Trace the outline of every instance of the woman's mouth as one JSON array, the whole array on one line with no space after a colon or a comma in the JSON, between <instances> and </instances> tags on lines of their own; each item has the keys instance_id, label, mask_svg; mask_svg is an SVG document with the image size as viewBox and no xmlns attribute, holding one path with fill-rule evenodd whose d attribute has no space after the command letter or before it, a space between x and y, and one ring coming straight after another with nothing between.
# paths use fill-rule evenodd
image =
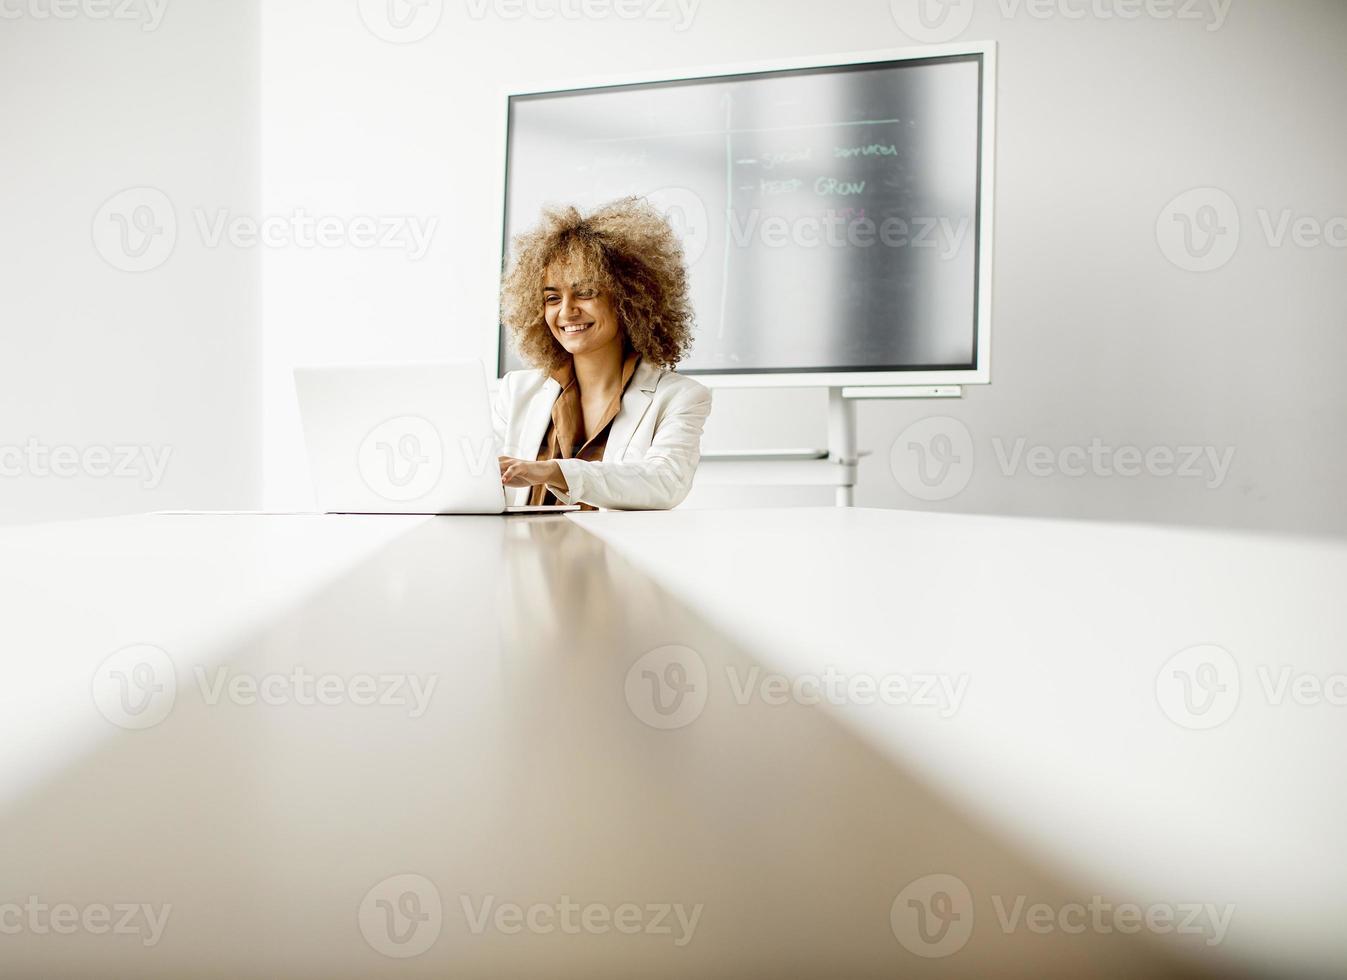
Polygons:
<instances>
[{"instance_id":1,"label":"woman's mouth","mask_svg":"<svg viewBox=\"0 0 1347 980\"><path fill-rule=\"evenodd\" d=\"M577 334L590 328L592 323L564 325L561 328L564 334Z\"/></svg>"}]
</instances>

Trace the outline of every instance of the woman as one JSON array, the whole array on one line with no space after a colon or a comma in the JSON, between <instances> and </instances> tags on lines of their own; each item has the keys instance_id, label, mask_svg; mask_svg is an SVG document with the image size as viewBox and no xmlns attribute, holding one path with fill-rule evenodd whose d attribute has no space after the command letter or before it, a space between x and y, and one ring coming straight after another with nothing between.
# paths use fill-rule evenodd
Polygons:
<instances>
[{"instance_id":1,"label":"woman","mask_svg":"<svg viewBox=\"0 0 1347 980\"><path fill-rule=\"evenodd\" d=\"M700 455L700 439L712 398L706 387L671 370L691 346L692 315L681 246L666 219L647 202L630 196L583 216L574 208L545 211L539 227L514 239L515 262L502 284L502 318L523 358L535 367L508 373L501 381L493 410L502 484L515 489L511 502L579 504L585 509L667 509L686 498Z\"/></svg>"}]
</instances>

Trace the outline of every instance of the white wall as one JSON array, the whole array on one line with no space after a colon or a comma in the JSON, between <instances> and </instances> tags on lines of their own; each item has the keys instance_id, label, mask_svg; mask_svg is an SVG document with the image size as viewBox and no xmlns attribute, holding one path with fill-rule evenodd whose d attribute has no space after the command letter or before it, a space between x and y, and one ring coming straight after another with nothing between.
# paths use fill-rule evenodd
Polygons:
<instances>
[{"instance_id":1,"label":"white wall","mask_svg":"<svg viewBox=\"0 0 1347 980\"><path fill-rule=\"evenodd\" d=\"M1201 5L1199 20L1074 18L1004 1L979 3L962 38L1001 41L993 382L956 402L878 402L859 406L860 444L868 449L856 501L864 505L1340 532L1347 530L1347 466L1340 451L1347 399L1339 374L1347 354L1345 248L1268 243L1258 210L1326 220L1347 214L1341 167L1347 141L1336 104L1347 87L1347 5L1332 0ZM913 44L898 28L903 1L702 0L685 30L676 3L667 19L537 17L509 3L425 4L400 45L378 37L384 1L273 0L262 11L263 212L436 218L439 228L424 258L389 249L264 249L264 382L266 500L271 507L310 503L288 371L294 362L490 354L498 276L498 85ZM1192 446L1235 455L1224 480L1208 477L1005 474L997 458L1020 441L1052 447ZM719 392L706 443L710 447L823 444L825 426L820 392ZM1157 220L1176 194L1206 185L1229 193L1242 224L1238 251L1215 272L1188 272L1168 260L1157 242ZM972 438L971 477L962 493L929 503L904 492L891 469L891 453L910 422L944 415L964 425ZM827 491L706 491L692 502L829 502ZM562 1L535 0L534 11L558 11ZM1067 13L1096 8L1065 0Z\"/></svg>"},{"instance_id":2,"label":"white wall","mask_svg":"<svg viewBox=\"0 0 1347 980\"><path fill-rule=\"evenodd\" d=\"M0 282L0 523L160 509L249 507L259 503L257 302L258 264L256 252L207 247L192 229L192 210L226 207L257 210L258 16L256 0L132 0L128 3L59 5L9 0L0 19ZM133 223L123 252L114 210L127 219L151 217L146 271L133 271L143 235ZM121 197L104 207L119 191L145 187L154 190ZM123 446L135 465L120 465Z\"/></svg>"}]
</instances>

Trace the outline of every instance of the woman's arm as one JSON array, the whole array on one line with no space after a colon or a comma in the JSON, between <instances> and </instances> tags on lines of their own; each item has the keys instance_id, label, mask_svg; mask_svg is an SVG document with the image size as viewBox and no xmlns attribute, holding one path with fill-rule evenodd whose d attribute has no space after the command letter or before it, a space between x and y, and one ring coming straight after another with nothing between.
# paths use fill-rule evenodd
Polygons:
<instances>
[{"instance_id":1,"label":"woman's arm","mask_svg":"<svg viewBox=\"0 0 1347 980\"><path fill-rule=\"evenodd\" d=\"M557 498L564 503L586 503L605 508L634 510L673 508L687 496L700 458L700 438L712 405L711 392L702 386L689 384L674 396L656 427L651 446L640 461L589 462L576 459L555 460L564 479L564 486L552 485Z\"/></svg>"},{"instance_id":2,"label":"woman's arm","mask_svg":"<svg viewBox=\"0 0 1347 980\"><path fill-rule=\"evenodd\" d=\"M554 462L537 462L504 455L507 448L514 452L520 451L518 446L506 446L509 422L509 406L513 403L512 387L520 372L509 372L501 379L495 396L492 400L491 411L495 452L498 458L502 483L505 487L520 488L547 483L566 490L565 479Z\"/></svg>"}]
</instances>

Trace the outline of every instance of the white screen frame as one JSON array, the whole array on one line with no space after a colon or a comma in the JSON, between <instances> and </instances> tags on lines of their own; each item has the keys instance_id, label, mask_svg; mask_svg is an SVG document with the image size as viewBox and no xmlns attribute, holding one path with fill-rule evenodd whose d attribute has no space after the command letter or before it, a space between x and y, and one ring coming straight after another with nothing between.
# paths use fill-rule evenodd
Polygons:
<instances>
[{"instance_id":1,"label":"white screen frame","mask_svg":"<svg viewBox=\"0 0 1347 980\"><path fill-rule=\"evenodd\" d=\"M498 96L498 183L496 200L500 202L501 218L497 254L504 260L508 245L504 218L509 107L513 97L618 85L666 82L760 72L852 65L965 55L982 56L981 103L981 166L979 178L978 261L975 367L969 369L845 372L814 371L731 374L689 370L685 373L709 387L744 388L811 387L901 387L990 384L991 355L995 163L996 76L996 41L984 41L821 55L704 66L681 71L666 69L647 72L506 85ZM500 378L502 367L499 321L495 348L495 377Z\"/></svg>"}]
</instances>

